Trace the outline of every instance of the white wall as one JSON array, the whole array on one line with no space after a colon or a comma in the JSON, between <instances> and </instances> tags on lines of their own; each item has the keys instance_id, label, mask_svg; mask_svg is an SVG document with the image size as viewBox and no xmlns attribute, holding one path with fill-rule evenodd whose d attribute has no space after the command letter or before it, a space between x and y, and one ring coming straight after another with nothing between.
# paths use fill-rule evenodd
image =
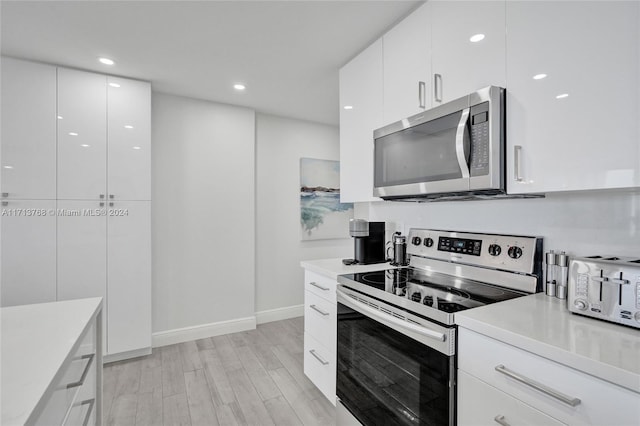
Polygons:
<instances>
[{"instance_id":1,"label":"white wall","mask_svg":"<svg viewBox=\"0 0 640 426\"><path fill-rule=\"evenodd\" d=\"M640 257L640 193L608 191L610 192L555 193L547 195L546 199L522 199L423 203L419 204L403 202L376 202L369 205L369 220L387 220L402 224L407 233L410 227L419 227L437 229L544 236L544 249L562 249L574 255L616 254Z\"/></svg>"},{"instance_id":2,"label":"white wall","mask_svg":"<svg viewBox=\"0 0 640 426\"><path fill-rule=\"evenodd\" d=\"M267 115L257 114L256 175L257 228L256 241L256 312L261 312L303 304L304 284L304 274L298 263L302 260L353 256L353 241L349 238L332 240L300 241L299 185L299 161L301 157L339 160L339 133L336 127Z\"/></svg>"},{"instance_id":3,"label":"white wall","mask_svg":"<svg viewBox=\"0 0 640 426\"><path fill-rule=\"evenodd\" d=\"M253 110L163 94L153 93L152 112L152 167L153 332L158 332L254 316L255 170L255 115Z\"/></svg>"}]
</instances>

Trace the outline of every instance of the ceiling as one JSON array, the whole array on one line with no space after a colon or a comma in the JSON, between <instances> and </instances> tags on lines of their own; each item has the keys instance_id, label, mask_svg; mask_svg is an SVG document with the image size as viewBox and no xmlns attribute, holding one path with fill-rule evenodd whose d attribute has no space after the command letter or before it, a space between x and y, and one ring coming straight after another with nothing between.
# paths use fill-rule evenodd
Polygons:
<instances>
[{"instance_id":1,"label":"ceiling","mask_svg":"<svg viewBox=\"0 0 640 426\"><path fill-rule=\"evenodd\" d=\"M151 81L154 91L249 107L261 112L330 124L338 124L338 69L419 5L420 1L41 1L3 1L1 5L1 51L5 55ZM96 59L103 56L116 60L115 66L103 66ZM238 82L245 84L247 89L241 93L231 87Z\"/></svg>"}]
</instances>

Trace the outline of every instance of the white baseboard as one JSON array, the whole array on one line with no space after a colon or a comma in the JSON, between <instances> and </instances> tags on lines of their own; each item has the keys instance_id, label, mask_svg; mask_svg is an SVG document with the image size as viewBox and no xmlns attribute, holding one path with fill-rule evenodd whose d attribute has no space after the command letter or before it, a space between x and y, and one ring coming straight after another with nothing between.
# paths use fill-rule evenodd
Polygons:
<instances>
[{"instance_id":1,"label":"white baseboard","mask_svg":"<svg viewBox=\"0 0 640 426\"><path fill-rule=\"evenodd\" d=\"M206 324L158 332L152 334L152 347L158 347L211 337L226 334L244 331L251 330L256 328L256 316Z\"/></svg>"},{"instance_id":2,"label":"white baseboard","mask_svg":"<svg viewBox=\"0 0 640 426\"><path fill-rule=\"evenodd\" d=\"M299 317L304 315L304 304L286 307L256 312L256 320L257 324L261 324L276 321L292 318Z\"/></svg>"}]
</instances>

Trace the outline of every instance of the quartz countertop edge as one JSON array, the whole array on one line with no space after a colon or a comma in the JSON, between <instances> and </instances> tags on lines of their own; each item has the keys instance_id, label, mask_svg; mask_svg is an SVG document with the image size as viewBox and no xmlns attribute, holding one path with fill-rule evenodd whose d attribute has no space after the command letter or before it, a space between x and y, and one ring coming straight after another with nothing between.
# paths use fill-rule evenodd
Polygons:
<instances>
[{"instance_id":1,"label":"quartz countertop edge","mask_svg":"<svg viewBox=\"0 0 640 426\"><path fill-rule=\"evenodd\" d=\"M300 266L305 269L310 271L336 279L338 275L359 273L389 269L396 269L397 267L392 265L388 262L384 263L380 263L363 265L344 265L342 262L342 258L330 258L332 259L305 260L300 262Z\"/></svg>"},{"instance_id":2,"label":"quartz countertop edge","mask_svg":"<svg viewBox=\"0 0 640 426\"><path fill-rule=\"evenodd\" d=\"M455 322L460 326L530 352L638 393L640 393L640 330L574 314L566 309L566 301L546 296L543 292L536 294L489 305L455 314Z\"/></svg>"},{"instance_id":3,"label":"quartz countertop edge","mask_svg":"<svg viewBox=\"0 0 640 426\"><path fill-rule=\"evenodd\" d=\"M60 369L89 323L102 308L102 298L82 299L8 307L0 309L1 326L1 369L0 386L2 386L0 423L4 425L21 425L34 420L29 417L46 401L42 399L57 378Z\"/></svg>"}]
</instances>

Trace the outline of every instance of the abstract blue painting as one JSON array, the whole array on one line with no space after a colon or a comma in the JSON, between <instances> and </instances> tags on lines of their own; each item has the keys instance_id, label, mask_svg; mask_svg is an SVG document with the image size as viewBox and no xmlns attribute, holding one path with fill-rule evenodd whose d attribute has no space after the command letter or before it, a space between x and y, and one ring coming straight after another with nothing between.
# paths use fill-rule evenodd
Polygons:
<instances>
[{"instance_id":1,"label":"abstract blue painting","mask_svg":"<svg viewBox=\"0 0 640 426\"><path fill-rule=\"evenodd\" d=\"M349 219L353 218L353 203L340 203L340 192L339 188L340 176L339 161L314 159L310 158L300 158L300 208L301 240L348 238Z\"/></svg>"}]
</instances>

